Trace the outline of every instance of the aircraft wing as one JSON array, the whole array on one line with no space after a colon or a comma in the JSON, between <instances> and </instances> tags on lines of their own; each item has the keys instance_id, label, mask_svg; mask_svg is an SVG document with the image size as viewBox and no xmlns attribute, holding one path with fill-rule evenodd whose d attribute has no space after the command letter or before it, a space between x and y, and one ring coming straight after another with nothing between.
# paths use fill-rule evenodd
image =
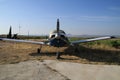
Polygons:
<instances>
[{"instance_id":1,"label":"aircraft wing","mask_svg":"<svg viewBox=\"0 0 120 80\"><path fill-rule=\"evenodd\" d=\"M0 40L5 41L18 42L28 43L35 44L44 45L46 43L44 42L39 42L35 41L25 40L13 39L4 38L0 38Z\"/></svg>"},{"instance_id":2,"label":"aircraft wing","mask_svg":"<svg viewBox=\"0 0 120 80\"><path fill-rule=\"evenodd\" d=\"M90 39L83 40L73 41L70 43L75 44L76 44L88 42L100 40L108 39L115 38L114 36L109 36L107 37L101 37Z\"/></svg>"}]
</instances>

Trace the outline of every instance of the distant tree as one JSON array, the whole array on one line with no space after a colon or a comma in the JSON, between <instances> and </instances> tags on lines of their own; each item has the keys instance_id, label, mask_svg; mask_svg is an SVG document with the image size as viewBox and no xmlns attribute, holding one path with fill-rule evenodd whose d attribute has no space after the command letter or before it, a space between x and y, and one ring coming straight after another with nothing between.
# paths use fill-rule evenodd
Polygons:
<instances>
[{"instance_id":1,"label":"distant tree","mask_svg":"<svg viewBox=\"0 0 120 80\"><path fill-rule=\"evenodd\" d=\"M9 32L7 36L7 38L12 38L12 27L10 26Z\"/></svg>"}]
</instances>

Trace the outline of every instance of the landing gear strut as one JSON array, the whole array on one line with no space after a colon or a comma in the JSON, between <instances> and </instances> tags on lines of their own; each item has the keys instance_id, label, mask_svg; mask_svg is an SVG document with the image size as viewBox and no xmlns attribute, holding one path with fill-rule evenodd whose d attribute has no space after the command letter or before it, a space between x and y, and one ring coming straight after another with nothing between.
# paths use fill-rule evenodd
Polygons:
<instances>
[{"instance_id":1,"label":"landing gear strut","mask_svg":"<svg viewBox=\"0 0 120 80\"><path fill-rule=\"evenodd\" d=\"M61 57L60 58L61 55L59 51L59 47L57 48L56 59L60 59Z\"/></svg>"},{"instance_id":2,"label":"landing gear strut","mask_svg":"<svg viewBox=\"0 0 120 80\"><path fill-rule=\"evenodd\" d=\"M75 45L75 50L74 48L75 53L79 53L79 45Z\"/></svg>"},{"instance_id":3,"label":"landing gear strut","mask_svg":"<svg viewBox=\"0 0 120 80\"><path fill-rule=\"evenodd\" d=\"M61 55L58 51L56 54L56 59L60 59L61 58L60 55Z\"/></svg>"},{"instance_id":4,"label":"landing gear strut","mask_svg":"<svg viewBox=\"0 0 120 80\"><path fill-rule=\"evenodd\" d=\"M39 46L41 47L37 49L37 53L39 53L40 55L41 51L42 45Z\"/></svg>"},{"instance_id":5,"label":"landing gear strut","mask_svg":"<svg viewBox=\"0 0 120 80\"><path fill-rule=\"evenodd\" d=\"M40 53L40 48L38 48L37 51L37 53Z\"/></svg>"}]
</instances>

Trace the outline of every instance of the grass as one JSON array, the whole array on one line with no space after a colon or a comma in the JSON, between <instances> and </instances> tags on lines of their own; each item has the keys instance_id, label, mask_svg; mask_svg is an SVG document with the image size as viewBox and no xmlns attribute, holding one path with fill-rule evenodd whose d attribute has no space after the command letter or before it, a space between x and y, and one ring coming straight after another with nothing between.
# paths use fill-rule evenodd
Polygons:
<instances>
[{"instance_id":1,"label":"grass","mask_svg":"<svg viewBox=\"0 0 120 80\"><path fill-rule=\"evenodd\" d=\"M107 40L103 40L91 42L85 43L80 44L86 46L90 48L95 48L106 49L104 50L108 49L106 50L110 49L114 49L112 48L119 49L120 47L120 39L111 39Z\"/></svg>"},{"instance_id":2,"label":"grass","mask_svg":"<svg viewBox=\"0 0 120 80\"><path fill-rule=\"evenodd\" d=\"M76 37L69 37L69 40L72 41L82 40L86 38Z\"/></svg>"},{"instance_id":3,"label":"grass","mask_svg":"<svg viewBox=\"0 0 120 80\"><path fill-rule=\"evenodd\" d=\"M80 43L80 45L85 46L89 48L94 48L107 50L106 49L108 50L109 49L114 49L112 48L116 49L114 48L119 49L120 47L120 39L109 39L107 40L102 40L90 42L84 43ZM88 38L80 38L74 37L70 37L69 40L71 41L84 40Z\"/></svg>"},{"instance_id":4,"label":"grass","mask_svg":"<svg viewBox=\"0 0 120 80\"><path fill-rule=\"evenodd\" d=\"M102 40L90 42L84 43L80 43L78 47L76 47L80 50L79 51L77 54L73 54L75 55L81 59L86 61L83 61L84 64L84 62L87 63L95 64L93 63L98 64L109 64L120 65L120 39L109 39L107 40ZM72 41L76 40L80 39L80 38L76 39L78 38L73 38L71 39ZM84 39L81 38L83 41Z\"/></svg>"}]
</instances>

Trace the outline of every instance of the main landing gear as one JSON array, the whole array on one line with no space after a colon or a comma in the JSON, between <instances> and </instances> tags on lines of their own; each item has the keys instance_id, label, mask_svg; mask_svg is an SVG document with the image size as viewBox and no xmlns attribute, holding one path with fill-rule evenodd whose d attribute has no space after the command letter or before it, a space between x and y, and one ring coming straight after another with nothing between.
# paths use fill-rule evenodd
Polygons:
<instances>
[{"instance_id":1,"label":"main landing gear","mask_svg":"<svg viewBox=\"0 0 120 80\"><path fill-rule=\"evenodd\" d=\"M37 53L40 54L41 52L42 45L39 46L41 47L37 49Z\"/></svg>"},{"instance_id":2,"label":"main landing gear","mask_svg":"<svg viewBox=\"0 0 120 80\"><path fill-rule=\"evenodd\" d=\"M56 59L61 59L61 56L60 58L61 54L59 51L59 47L57 48ZM41 47L37 49L37 53L40 54L41 52L42 45L39 46Z\"/></svg>"},{"instance_id":3,"label":"main landing gear","mask_svg":"<svg viewBox=\"0 0 120 80\"><path fill-rule=\"evenodd\" d=\"M74 48L75 46L74 51L75 53L79 53L79 45L75 45Z\"/></svg>"}]
</instances>

